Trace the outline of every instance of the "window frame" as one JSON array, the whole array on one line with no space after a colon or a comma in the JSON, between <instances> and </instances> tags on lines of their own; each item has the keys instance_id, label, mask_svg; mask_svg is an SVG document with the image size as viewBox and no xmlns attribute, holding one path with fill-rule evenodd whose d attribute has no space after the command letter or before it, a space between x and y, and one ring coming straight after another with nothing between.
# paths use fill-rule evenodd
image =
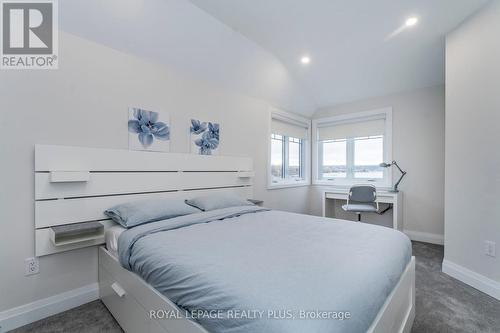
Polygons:
<instances>
[{"instance_id":1,"label":"window frame","mask_svg":"<svg viewBox=\"0 0 500 333\"><path fill-rule=\"evenodd\" d=\"M374 185L378 188L385 189L391 188L392 184L392 168L388 168L384 169L384 179L374 180L367 178L338 178L334 180L325 180L319 178L320 159L322 158L322 153L319 145L320 141L318 139L319 132L318 128L330 123L360 122L383 118L385 119L384 140L384 162L388 162L392 161L392 106L384 108L361 112L344 114L336 116L313 119L312 124L312 181L313 185L321 185L346 188L356 184L364 184L369 183ZM347 174L349 174L349 167L354 167L354 152L347 142L347 154L346 159L347 167Z\"/></svg>"},{"instance_id":2,"label":"window frame","mask_svg":"<svg viewBox=\"0 0 500 333\"><path fill-rule=\"evenodd\" d=\"M307 118L276 109L272 108L271 107L268 128L268 134L267 138L268 142L267 171L267 189L274 189L287 188L294 187L307 186L311 185L311 151L310 147L311 143L311 120ZM301 150L300 152L302 160L302 166L301 170L302 180L286 179L277 183L273 182L271 161L272 143L272 134L277 134L272 132L272 123L273 119L293 125L303 127L307 129L306 138L303 139L303 144L299 146ZM288 171L288 162L289 164L288 154L289 136L284 136L283 159L282 171L285 176Z\"/></svg>"}]
</instances>

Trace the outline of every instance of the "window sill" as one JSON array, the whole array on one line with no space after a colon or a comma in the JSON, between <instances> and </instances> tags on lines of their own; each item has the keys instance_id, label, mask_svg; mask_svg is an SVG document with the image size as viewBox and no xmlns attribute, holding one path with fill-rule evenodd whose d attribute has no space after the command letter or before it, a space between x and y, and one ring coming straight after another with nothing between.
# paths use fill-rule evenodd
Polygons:
<instances>
[{"instance_id":1,"label":"window sill","mask_svg":"<svg viewBox=\"0 0 500 333\"><path fill-rule=\"evenodd\" d=\"M346 189L346 190L355 185L364 185L369 184L374 186L379 190L384 191L388 190L387 191L392 189L392 185L385 183L363 182L354 183L350 184L335 184L331 182L327 181L315 181L311 184L314 186L321 187L325 187L339 189Z\"/></svg>"},{"instance_id":2,"label":"window sill","mask_svg":"<svg viewBox=\"0 0 500 333\"><path fill-rule=\"evenodd\" d=\"M309 181L303 181L299 182L287 182L272 184L268 185L267 188L268 190L279 189L289 188L298 187L309 186L311 185Z\"/></svg>"}]
</instances>

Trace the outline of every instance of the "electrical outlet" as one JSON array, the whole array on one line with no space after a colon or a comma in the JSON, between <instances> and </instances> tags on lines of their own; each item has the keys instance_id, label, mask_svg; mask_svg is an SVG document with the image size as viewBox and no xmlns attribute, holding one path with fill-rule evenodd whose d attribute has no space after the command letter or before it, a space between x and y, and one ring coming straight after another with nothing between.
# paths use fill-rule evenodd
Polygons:
<instances>
[{"instance_id":1,"label":"electrical outlet","mask_svg":"<svg viewBox=\"0 0 500 333\"><path fill-rule=\"evenodd\" d=\"M30 258L26 258L25 261L25 276L27 276L37 274L39 273L39 262L38 258L34 257Z\"/></svg>"},{"instance_id":2,"label":"electrical outlet","mask_svg":"<svg viewBox=\"0 0 500 333\"><path fill-rule=\"evenodd\" d=\"M496 257L496 243L492 241L485 241L484 246L485 244L485 253L487 256Z\"/></svg>"}]
</instances>

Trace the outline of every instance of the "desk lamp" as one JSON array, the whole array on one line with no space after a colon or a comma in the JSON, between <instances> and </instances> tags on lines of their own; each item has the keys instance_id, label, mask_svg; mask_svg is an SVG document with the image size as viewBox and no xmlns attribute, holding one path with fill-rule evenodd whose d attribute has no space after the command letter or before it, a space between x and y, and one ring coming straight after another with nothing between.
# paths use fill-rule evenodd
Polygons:
<instances>
[{"instance_id":1,"label":"desk lamp","mask_svg":"<svg viewBox=\"0 0 500 333\"><path fill-rule=\"evenodd\" d=\"M385 168L391 167L392 166L396 166L399 171L401 172L401 176L397 182L395 184L391 192L399 192L398 187L403 178L407 173L407 172L402 170L399 166L396 161L393 160L391 163L382 163L378 166Z\"/></svg>"}]
</instances>

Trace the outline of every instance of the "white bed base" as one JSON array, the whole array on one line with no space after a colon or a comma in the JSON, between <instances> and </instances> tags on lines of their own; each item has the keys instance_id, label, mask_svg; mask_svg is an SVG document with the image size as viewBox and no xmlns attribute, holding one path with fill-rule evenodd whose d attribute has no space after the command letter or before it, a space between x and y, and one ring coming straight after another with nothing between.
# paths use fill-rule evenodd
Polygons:
<instances>
[{"instance_id":1,"label":"white bed base","mask_svg":"<svg viewBox=\"0 0 500 333\"><path fill-rule=\"evenodd\" d=\"M398 283L390 294L367 332L370 333L410 333L415 316L415 257L413 256L402 274Z\"/></svg>"},{"instance_id":2,"label":"white bed base","mask_svg":"<svg viewBox=\"0 0 500 333\"><path fill-rule=\"evenodd\" d=\"M136 274L123 268L114 256L103 247L99 248L99 286L101 299L125 332L130 333L142 332L147 333L208 333L202 326L188 319L156 319L150 317L150 311L159 310L174 311L178 309L175 304L156 290ZM412 257L398 283L387 299L367 333L410 333L415 315L415 258Z\"/></svg>"},{"instance_id":3,"label":"white bed base","mask_svg":"<svg viewBox=\"0 0 500 333\"><path fill-rule=\"evenodd\" d=\"M161 320L150 318L150 311L164 310L173 312L178 310L177 306L151 286L136 274L123 268L114 256L103 247L99 247L99 282L100 298L126 333L177 333L208 333L202 326L188 319L163 319Z\"/></svg>"}]
</instances>

